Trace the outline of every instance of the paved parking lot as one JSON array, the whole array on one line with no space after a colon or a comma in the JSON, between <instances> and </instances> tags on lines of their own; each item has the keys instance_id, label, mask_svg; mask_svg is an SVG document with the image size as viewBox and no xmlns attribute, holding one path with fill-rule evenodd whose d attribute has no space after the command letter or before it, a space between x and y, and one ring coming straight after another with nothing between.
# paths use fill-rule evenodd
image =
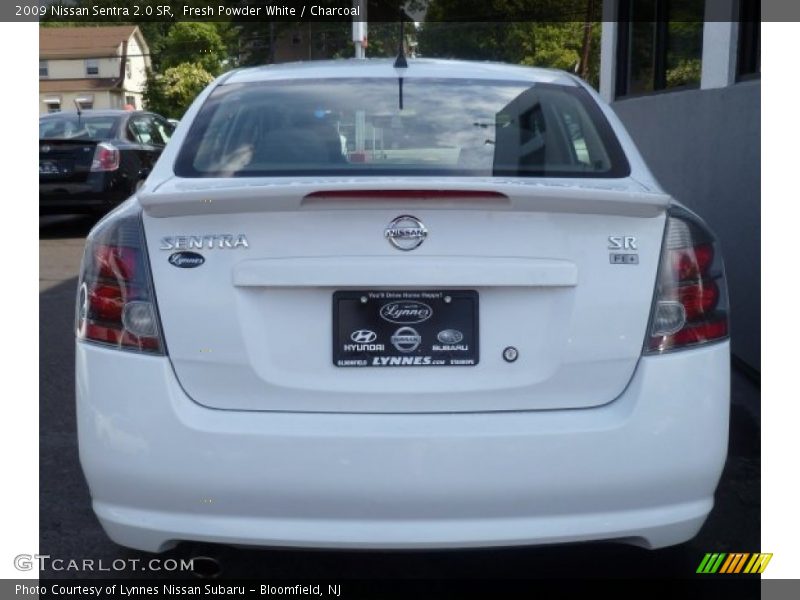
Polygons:
<instances>
[{"instance_id":1,"label":"paved parking lot","mask_svg":"<svg viewBox=\"0 0 800 600\"><path fill-rule=\"evenodd\" d=\"M432 578L519 578L561 576L690 577L706 551L756 551L760 549L760 452L759 389L739 373L734 373L730 449L723 480L717 492L715 509L698 537L686 546L652 552L613 544L562 545L557 547L425 552L362 552L286 550L251 550L181 545L167 556L180 557L213 553L221 559L222 577L351 578L365 577ZM91 510L89 493L79 466L75 435L73 321L76 277L85 236L94 221L76 217L48 217L40 221L40 553L66 559L101 558L109 565L114 558L150 557L112 544L105 536ZM44 572L43 577L93 576L89 573ZM122 571L112 575L123 577L155 576L152 572Z\"/></svg>"}]
</instances>

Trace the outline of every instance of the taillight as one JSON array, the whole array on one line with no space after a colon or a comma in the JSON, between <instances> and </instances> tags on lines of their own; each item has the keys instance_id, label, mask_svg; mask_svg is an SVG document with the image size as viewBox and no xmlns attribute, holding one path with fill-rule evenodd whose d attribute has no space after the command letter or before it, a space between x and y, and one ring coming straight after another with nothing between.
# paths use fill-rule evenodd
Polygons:
<instances>
[{"instance_id":1,"label":"taillight","mask_svg":"<svg viewBox=\"0 0 800 600\"><path fill-rule=\"evenodd\" d=\"M120 151L113 145L106 142L99 142L96 147L90 170L93 172L112 171L117 170L120 165Z\"/></svg>"},{"instance_id":2,"label":"taillight","mask_svg":"<svg viewBox=\"0 0 800 600\"><path fill-rule=\"evenodd\" d=\"M77 339L109 345L122 349L163 354L164 349L158 317L139 210L135 205L121 207L98 224L87 239L79 280L76 325Z\"/></svg>"},{"instance_id":3,"label":"taillight","mask_svg":"<svg viewBox=\"0 0 800 600\"><path fill-rule=\"evenodd\" d=\"M667 225L645 352L657 353L724 339L728 337L728 306L727 289L722 258L713 235L699 218L683 209L673 208L670 212Z\"/></svg>"}]
</instances>

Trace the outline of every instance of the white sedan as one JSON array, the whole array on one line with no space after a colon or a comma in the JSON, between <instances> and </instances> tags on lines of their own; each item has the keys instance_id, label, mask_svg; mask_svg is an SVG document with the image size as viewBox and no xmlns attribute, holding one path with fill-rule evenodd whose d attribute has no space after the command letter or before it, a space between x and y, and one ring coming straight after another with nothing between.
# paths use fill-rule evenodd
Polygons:
<instances>
[{"instance_id":1,"label":"white sedan","mask_svg":"<svg viewBox=\"0 0 800 600\"><path fill-rule=\"evenodd\" d=\"M662 191L614 113L582 80L564 72L507 65L418 59L399 69L385 60L316 62L236 70L217 79L192 104L141 190L97 225L87 240L78 293L76 374L80 456L98 518L108 535L122 546L162 552L180 541L302 547L415 548L524 545L589 540L618 540L654 549L694 537L709 513L726 456L729 396L728 304L722 259L715 238L701 220Z\"/></svg>"}]
</instances>

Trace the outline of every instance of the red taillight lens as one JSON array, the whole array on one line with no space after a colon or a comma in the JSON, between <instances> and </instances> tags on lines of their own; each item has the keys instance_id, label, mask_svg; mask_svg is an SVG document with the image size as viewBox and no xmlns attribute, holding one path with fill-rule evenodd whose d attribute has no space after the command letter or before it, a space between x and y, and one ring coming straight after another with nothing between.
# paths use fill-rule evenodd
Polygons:
<instances>
[{"instance_id":1,"label":"red taillight lens","mask_svg":"<svg viewBox=\"0 0 800 600\"><path fill-rule=\"evenodd\" d=\"M680 281L685 281L694 279L706 273L712 262L714 255L712 244L699 244L694 247L673 249L669 251L669 261L671 269L675 278Z\"/></svg>"},{"instance_id":2,"label":"red taillight lens","mask_svg":"<svg viewBox=\"0 0 800 600\"><path fill-rule=\"evenodd\" d=\"M721 319L714 321L700 322L696 324L687 325L673 336L673 342L676 346L699 343L724 337L728 335L728 325L726 319Z\"/></svg>"},{"instance_id":3,"label":"red taillight lens","mask_svg":"<svg viewBox=\"0 0 800 600\"><path fill-rule=\"evenodd\" d=\"M677 299L684 307L687 321L692 321L712 312L717 305L720 295L716 282L710 279L702 279L696 283L682 284L677 287Z\"/></svg>"},{"instance_id":4,"label":"red taillight lens","mask_svg":"<svg viewBox=\"0 0 800 600\"><path fill-rule=\"evenodd\" d=\"M109 285L98 282L96 282L87 288L88 315L94 319L107 322L121 322L123 308L125 303L124 294L124 290L115 285Z\"/></svg>"},{"instance_id":5,"label":"red taillight lens","mask_svg":"<svg viewBox=\"0 0 800 600\"><path fill-rule=\"evenodd\" d=\"M90 170L93 172L112 171L119 169L120 164L120 154L118 149L112 144L105 142L97 143Z\"/></svg>"},{"instance_id":6,"label":"red taillight lens","mask_svg":"<svg viewBox=\"0 0 800 600\"><path fill-rule=\"evenodd\" d=\"M163 347L142 231L138 209L131 207L113 214L98 225L88 238L80 276L76 326L78 339L111 345L124 349L163 353Z\"/></svg>"},{"instance_id":7,"label":"red taillight lens","mask_svg":"<svg viewBox=\"0 0 800 600\"><path fill-rule=\"evenodd\" d=\"M94 257L98 270L98 276L107 279L122 279L127 281L131 281L135 279L137 275L136 271L137 265L142 263L137 256L138 251L135 248L110 246L101 244L94 248Z\"/></svg>"},{"instance_id":8,"label":"red taillight lens","mask_svg":"<svg viewBox=\"0 0 800 600\"><path fill-rule=\"evenodd\" d=\"M722 262L712 234L698 218L682 209L672 209L668 222L659 279L656 291L648 338L645 348L645 352L656 353L723 339L728 336L728 313L727 290Z\"/></svg>"},{"instance_id":9,"label":"red taillight lens","mask_svg":"<svg viewBox=\"0 0 800 600\"><path fill-rule=\"evenodd\" d=\"M141 337L122 331L116 328L89 323L86 326L86 335L85 339L115 345L129 349L138 349L144 351L149 351L159 353L161 352L160 344L157 339L150 337Z\"/></svg>"}]
</instances>

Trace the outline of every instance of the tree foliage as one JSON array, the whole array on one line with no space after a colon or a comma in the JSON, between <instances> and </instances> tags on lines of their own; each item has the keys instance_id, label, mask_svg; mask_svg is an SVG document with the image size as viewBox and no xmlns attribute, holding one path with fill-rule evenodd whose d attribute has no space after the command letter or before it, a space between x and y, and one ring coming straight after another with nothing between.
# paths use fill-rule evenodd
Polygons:
<instances>
[{"instance_id":1,"label":"tree foliage","mask_svg":"<svg viewBox=\"0 0 800 600\"><path fill-rule=\"evenodd\" d=\"M598 86L599 73L600 25L599 20L600 0L431 0L424 22L418 33L419 52L422 56L476 60L488 60L562 69L575 72L579 68L591 84ZM497 21L487 22L466 21L470 18L480 19L496 15ZM588 52L588 64L582 65L584 50ZM587 49L584 44L587 27L589 31Z\"/></svg>"},{"instance_id":2,"label":"tree foliage","mask_svg":"<svg viewBox=\"0 0 800 600\"><path fill-rule=\"evenodd\" d=\"M431 57L497 61L534 66L563 69L572 72L577 72L582 59L585 28L587 24L583 22L502 22L477 23L425 22L418 33L419 52L421 56ZM598 86L599 74L600 23L589 23L590 29L586 78L594 86Z\"/></svg>"},{"instance_id":3,"label":"tree foliage","mask_svg":"<svg viewBox=\"0 0 800 600\"><path fill-rule=\"evenodd\" d=\"M202 22L178 22L173 25L163 42L161 67L167 69L184 64L198 64L207 72L215 75L219 73L227 56L228 52L218 29L218 24Z\"/></svg>"},{"instance_id":4,"label":"tree foliage","mask_svg":"<svg viewBox=\"0 0 800 600\"><path fill-rule=\"evenodd\" d=\"M181 63L168 68L161 74L149 71L144 96L145 103L149 110L156 112L167 117L180 118L194 99L214 78L200 63Z\"/></svg>"}]
</instances>

